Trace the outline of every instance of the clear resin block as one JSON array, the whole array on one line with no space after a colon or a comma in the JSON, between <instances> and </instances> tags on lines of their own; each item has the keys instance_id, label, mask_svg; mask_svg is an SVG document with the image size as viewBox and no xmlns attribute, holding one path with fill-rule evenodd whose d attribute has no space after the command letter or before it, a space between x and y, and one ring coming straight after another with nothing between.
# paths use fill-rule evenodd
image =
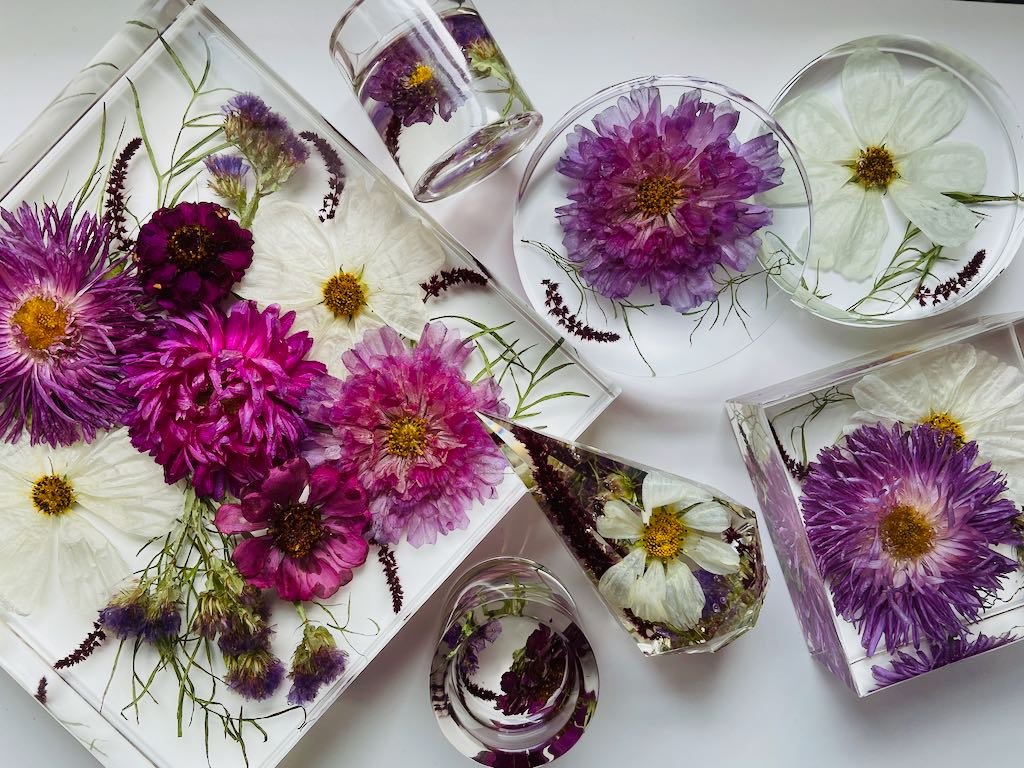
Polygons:
<instances>
[{"instance_id":1,"label":"clear resin block","mask_svg":"<svg viewBox=\"0 0 1024 768\"><path fill-rule=\"evenodd\" d=\"M1021 350L1022 315L988 317L949 327L924 339L732 399L726 407L812 655L861 696L1022 638L1024 588L1021 503L1024 489L1024 361Z\"/></svg>"},{"instance_id":2,"label":"clear resin block","mask_svg":"<svg viewBox=\"0 0 1024 768\"><path fill-rule=\"evenodd\" d=\"M483 415L482 419L564 543L644 655L674 652L700 653L717 651L754 627L762 605L767 582L755 513L711 487L615 457L571 441L557 439L518 424Z\"/></svg>"}]
</instances>

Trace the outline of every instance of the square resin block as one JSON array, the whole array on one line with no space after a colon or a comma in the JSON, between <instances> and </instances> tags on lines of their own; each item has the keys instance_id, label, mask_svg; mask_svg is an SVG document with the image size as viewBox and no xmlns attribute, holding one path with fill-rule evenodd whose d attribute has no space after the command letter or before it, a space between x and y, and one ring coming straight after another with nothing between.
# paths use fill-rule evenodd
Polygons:
<instances>
[{"instance_id":1,"label":"square resin block","mask_svg":"<svg viewBox=\"0 0 1024 768\"><path fill-rule=\"evenodd\" d=\"M811 653L861 697L948 664L1024 638L1024 586L1021 503L1024 486L1024 361L1021 349L1024 320L1019 314L983 318L949 327L924 339L729 400L727 409Z\"/></svg>"}]
</instances>

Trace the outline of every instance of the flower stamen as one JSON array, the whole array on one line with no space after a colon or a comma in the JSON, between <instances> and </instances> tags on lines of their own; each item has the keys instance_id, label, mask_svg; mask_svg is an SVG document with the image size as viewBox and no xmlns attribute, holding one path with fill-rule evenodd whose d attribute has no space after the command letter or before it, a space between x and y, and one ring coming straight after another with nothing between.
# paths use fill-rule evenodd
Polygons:
<instances>
[{"instance_id":1,"label":"flower stamen","mask_svg":"<svg viewBox=\"0 0 1024 768\"><path fill-rule=\"evenodd\" d=\"M421 417L405 415L394 421L391 425L386 440L387 451L391 454L402 459L418 457L424 453L427 437L427 422Z\"/></svg>"},{"instance_id":2,"label":"flower stamen","mask_svg":"<svg viewBox=\"0 0 1024 768\"><path fill-rule=\"evenodd\" d=\"M40 297L32 297L23 303L12 317L12 322L21 332L28 347L37 351L46 350L65 337L69 315L52 299Z\"/></svg>"},{"instance_id":3,"label":"flower stamen","mask_svg":"<svg viewBox=\"0 0 1024 768\"><path fill-rule=\"evenodd\" d=\"M895 158L889 150L882 146L870 146L861 150L859 156L850 167L855 172L852 180L867 189L885 190L900 175L896 167Z\"/></svg>"},{"instance_id":4,"label":"flower stamen","mask_svg":"<svg viewBox=\"0 0 1024 768\"><path fill-rule=\"evenodd\" d=\"M324 305L339 318L353 318L366 304L366 288L358 276L349 272L339 272L328 280L324 285Z\"/></svg>"},{"instance_id":5,"label":"flower stamen","mask_svg":"<svg viewBox=\"0 0 1024 768\"><path fill-rule=\"evenodd\" d=\"M896 560L915 560L931 551L934 546L936 532L922 513L913 506L901 504L896 506L882 519L879 530L883 550Z\"/></svg>"},{"instance_id":6,"label":"flower stamen","mask_svg":"<svg viewBox=\"0 0 1024 768\"><path fill-rule=\"evenodd\" d=\"M277 515L269 532L277 547L294 559L300 559L307 556L321 541L324 531L320 511L306 504L297 503L288 506Z\"/></svg>"},{"instance_id":7,"label":"flower stamen","mask_svg":"<svg viewBox=\"0 0 1024 768\"><path fill-rule=\"evenodd\" d=\"M416 65L405 79L404 83L404 87L409 90L419 87L429 82L435 77L431 67L421 62Z\"/></svg>"},{"instance_id":8,"label":"flower stamen","mask_svg":"<svg viewBox=\"0 0 1024 768\"><path fill-rule=\"evenodd\" d=\"M933 412L928 418L924 419L921 423L929 425L942 433L944 437L948 437L952 439L955 447L960 448L965 444L966 440L965 432L959 421L954 418L947 412Z\"/></svg>"},{"instance_id":9,"label":"flower stamen","mask_svg":"<svg viewBox=\"0 0 1024 768\"><path fill-rule=\"evenodd\" d=\"M32 502L39 513L50 516L59 516L69 511L75 502L75 498L72 485L66 478L51 474L40 478L34 483L31 493Z\"/></svg>"},{"instance_id":10,"label":"flower stamen","mask_svg":"<svg viewBox=\"0 0 1024 768\"><path fill-rule=\"evenodd\" d=\"M671 212L680 198L680 187L673 179L663 175L644 178L638 185L634 197L634 203L639 210L649 216L665 216Z\"/></svg>"},{"instance_id":11,"label":"flower stamen","mask_svg":"<svg viewBox=\"0 0 1024 768\"><path fill-rule=\"evenodd\" d=\"M167 252L172 262L177 266L183 269L194 269L206 263L215 253L213 233L205 227L198 225L185 225L173 231L167 239Z\"/></svg>"},{"instance_id":12,"label":"flower stamen","mask_svg":"<svg viewBox=\"0 0 1024 768\"><path fill-rule=\"evenodd\" d=\"M654 510L648 523L644 528L641 540L642 546L649 556L665 560L674 559L682 549L687 529L680 521L677 515L665 508L659 508Z\"/></svg>"}]
</instances>

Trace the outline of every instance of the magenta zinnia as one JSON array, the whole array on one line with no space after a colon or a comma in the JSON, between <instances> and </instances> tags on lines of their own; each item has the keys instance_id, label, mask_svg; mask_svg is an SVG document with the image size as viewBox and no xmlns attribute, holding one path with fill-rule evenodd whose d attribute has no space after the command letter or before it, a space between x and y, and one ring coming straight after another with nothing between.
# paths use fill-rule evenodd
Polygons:
<instances>
[{"instance_id":1,"label":"magenta zinnia","mask_svg":"<svg viewBox=\"0 0 1024 768\"><path fill-rule=\"evenodd\" d=\"M476 411L507 415L498 386L490 376L471 383L461 371L473 348L441 323L426 324L418 344L410 349L395 330L387 327L367 332L362 341L342 356L350 375L344 382L326 378L307 401L309 420L326 428L312 436L310 455L314 462L338 460L355 469L369 494L375 541L396 544L404 533L414 546L435 542L437 536L468 525L467 511L473 502L493 497L507 465L475 415Z\"/></svg>"},{"instance_id":2,"label":"magenta zinnia","mask_svg":"<svg viewBox=\"0 0 1024 768\"><path fill-rule=\"evenodd\" d=\"M279 309L272 305L261 313L253 302L236 303L228 315L208 307L187 317L167 319L153 331L151 348L129 359L124 389L138 398L139 405L127 418L133 446L155 457L163 467L168 484L189 476L199 495L221 498L226 490L237 495L245 485L263 479L271 467L295 455L306 430L297 406L313 379L326 371L322 363L304 359L313 342L305 332L289 334L295 313L279 316Z\"/></svg>"},{"instance_id":3,"label":"magenta zinnia","mask_svg":"<svg viewBox=\"0 0 1024 768\"><path fill-rule=\"evenodd\" d=\"M0 438L16 442L26 427L32 444L69 445L81 439L92 441L98 431L118 426L130 406L130 399L116 389L123 374L122 357L136 348L145 324L138 305L143 298L131 273L117 270L125 263L109 255L109 228L87 213L75 221L71 205L61 212L51 203L39 209L25 203L13 213L0 208L0 372Z\"/></svg>"},{"instance_id":4,"label":"magenta zinnia","mask_svg":"<svg viewBox=\"0 0 1024 768\"><path fill-rule=\"evenodd\" d=\"M1018 564L992 547L1019 541L1013 525L1018 512L1012 501L1003 497L1006 482L986 464L976 465L977 445L971 441L962 447L931 426L919 425L904 433L899 426L872 425L859 428L846 438L845 444L823 449L809 468L801 502L811 547L821 575L829 582L836 611L859 628L864 648L873 655L883 638L890 651L904 645L962 634L965 622L976 619L989 597L997 592L1004 576L1014 571Z\"/></svg>"},{"instance_id":5,"label":"magenta zinnia","mask_svg":"<svg viewBox=\"0 0 1024 768\"><path fill-rule=\"evenodd\" d=\"M746 201L754 195L780 185L783 170L775 139L766 134L741 144L734 134L740 115L727 101L716 105L702 100L699 89L685 92L676 106L662 110L660 91L654 87L638 87L593 118L593 129L580 125L567 137L568 148L557 164L558 172L576 181L568 195L571 202L557 210L569 259L580 267L582 275L597 292L611 299L625 298L640 286L656 292L663 303L683 313L715 297L717 290L711 275L720 264L742 273L751 265L762 243L756 232L772 222L772 210Z\"/></svg>"},{"instance_id":6,"label":"magenta zinnia","mask_svg":"<svg viewBox=\"0 0 1024 768\"><path fill-rule=\"evenodd\" d=\"M328 598L352 579L354 569L365 562L369 546L363 536L370 522L365 493L357 480L334 466L323 465L312 470L303 458L294 458L271 470L263 481L252 484L242 492L239 504L222 504L216 516L216 526L224 534L252 533L235 547L232 557L240 573L250 585L263 589L275 589L282 600L299 601Z\"/></svg>"}]
</instances>

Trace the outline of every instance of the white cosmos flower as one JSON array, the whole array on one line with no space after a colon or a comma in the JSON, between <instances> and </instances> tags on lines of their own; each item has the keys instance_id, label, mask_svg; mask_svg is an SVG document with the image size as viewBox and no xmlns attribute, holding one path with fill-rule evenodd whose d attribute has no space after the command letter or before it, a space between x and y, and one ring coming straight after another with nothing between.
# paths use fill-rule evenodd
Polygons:
<instances>
[{"instance_id":1,"label":"white cosmos flower","mask_svg":"<svg viewBox=\"0 0 1024 768\"><path fill-rule=\"evenodd\" d=\"M964 86L951 74L938 68L927 69L906 85L897 57L867 47L850 55L842 71L841 88L848 119L841 115L831 100L819 92L809 92L780 107L775 116L796 143L809 175L814 205L810 265L837 272L854 282L870 278L878 265L880 249L889 232L888 215L882 201L884 196L933 243L944 246L960 246L971 238L980 219L968 207L942 194L946 192L977 193L983 188L987 174L984 153L974 144L956 141L939 142L961 122L968 106ZM769 204L805 203L802 186L791 182L763 196Z\"/></svg>"},{"instance_id":2,"label":"white cosmos flower","mask_svg":"<svg viewBox=\"0 0 1024 768\"><path fill-rule=\"evenodd\" d=\"M55 580L68 605L93 613L104 606L117 586L132 573L132 567L109 537L132 536L129 551L136 550L140 541L169 532L182 510L183 496L176 487L165 484L161 469L147 456L133 449L125 428L99 435L90 445L79 443L69 447L29 446L27 437L16 444L0 443L0 603L20 614L29 614L40 605L47 590Z\"/></svg>"},{"instance_id":3,"label":"white cosmos flower","mask_svg":"<svg viewBox=\"0 0 1024 768\"><path fill-rule=\"evenodd\" d=\"M599 582L599 590L613 605L630 610L641 619L686 628L694 626L701 618L706 596L691 569L696 568L715 574L729 574L739 570L739 556L735 549L723 540L721 534L730 526L731 512L708 493L675 476L659 472L650 472L644 479L642 487L643 510L637 510L619 500L609 501L597 521L597 530L603 538L633 542L630 553L604 573Z\"/></svg>"},{"instance_id":4,"label":"white cosmos flower","mask_svg":"<svg viewBox=\"0 0 1024 768\"><path fill-rule=\"evenodd\" d=\"M888 425L899 422L908 427L920 423L928 423L946 432L959 442L977 442L980 460L991 462L993 468L1005 475L1012 498L1019 503L1024 501L1024 375L1020 370L969 344L958 344L909 361L890 370L865 376L852 389L859 411L852 416L847 432L866 424L884 423Z\"/></svg>"},{"instance_id":5,"label":"white cosmos flower","mask_svg":"<svg viewBox=\"0 0 1024 768\"><path fill-rule=\"evenodd\" d=\"M394 194L382 185L369 186L357 179L348 184L335 218L323 223L310 209L289 201L275 201L261 208L253 224L254 259L236 290L239 295L263 305L276 304L297 314L294 330L306 330L315 341L310 356L325 363L333 376L345 376L341 354L360 340L366 331L388 324L405 337L417 339L427 319L420 286L441 268L445 259L443 250L421 221L401 209Z\"/></svg>"}]
</instances>

